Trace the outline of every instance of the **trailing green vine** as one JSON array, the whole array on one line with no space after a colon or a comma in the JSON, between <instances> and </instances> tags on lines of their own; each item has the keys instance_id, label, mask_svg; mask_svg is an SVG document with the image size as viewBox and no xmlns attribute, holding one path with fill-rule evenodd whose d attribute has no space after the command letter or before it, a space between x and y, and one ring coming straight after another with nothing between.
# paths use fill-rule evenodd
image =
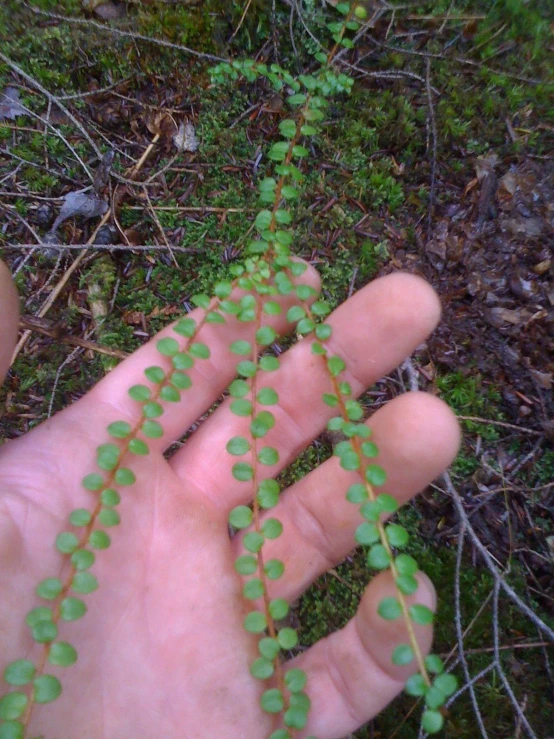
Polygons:
<instances>
[{"instance_id":1,"label":"trailing green vine","mask_svg":"<svg viewBox=\"0 0 554 739\"><path fill-rule=\"evenodd\" d=\"M249 667L252 677L262 682L261 708L281 723L268 739L292 739L307 726L310 707L306 672L297 668L284 670L282 654L296 647L299 637L292 627L278 625L288 614L289 604L282 598L272 596L272 584L284 575L284 561L265 556L265 544L283 534L283 524L270 513L280 500L280 488L270 470L280 462L278 450L263 441L278 421L279 394L271 385L272 374L281 367L279 358L268 349L280 336L268 322L283 311L277 298L293 294L298 302L285 313L298 335L311 337L311 352L327 373L328 387L321 400L336 412L326 426L345 437L333 448L343 470L357 473L360 481L347 487L346 500L358 507L362 521L356 529L355 540L367 549L368 568L392 573L397 593L380 601L377 612L384 620L403 620L409 640L394 647L392 662L399 666L414 665L418 671L406 681L406 692L425 701L421 727L430 734L443 728L441 708L458 684L437 655L423 656L413 626L432 624L433 613L425 604L408 604L407 597L417 593L417 563L405 550L409 534L400 524L387 522L399 507L393 496L377 491L387 480L386 471L375 461L379 456L360 403L354 399L351 385L344 379L345 361L327 348L333 327L324 321L331 309L314 288L299 281L307 266L293 258L290 247L294 242L290 204L300 197L304 175L299 165L310 154L302 139L318 136L330 96L349 93L354 81L331 67L337 50L354 46L349 34L357 32L367 13L362 7L339 2L336 9L344 19L327 24L336 45L327 55L318 50L313 59L320 65L312 74L295 77L278 65L247 60L218 65L211 70L213 83L265 77L277 92L286 91L291 116L278 123L282 139L273 143L267 155L275 164L275 177L267 176L258 183L260 200L265 206L254 219L259 237L248 242L246 262L229 268L234 280L216 283L213 298L201 293L192 299L202 315L198 321L186 315L172 326L172 333L157 341L160 362L144 369L144 379L127 390L137 405L136 423L116 419L107 428L108 440L96 449L97 470L84 477L81 484L93 497L92 509L77 508L68 515L68 528L57 536L55 546L63 560L62 576L46 578L35 587L39 604L24 617L32 638L42 648L38 660L18 659L8 664L3 675L11 690L0 699L0 739L25 738L35 706L55 701L63 691L61 681L49 671L49 666L70 667L78 660L77 647L63 639L63 623L84 618L87 608L84 597L100 587L92 570L97 554L111 545L110 531L121 522L117 507L126 488L136 483L132 459L150 454L149 440L163 438L162 417L167 404L180 403L193 384L188 370L210 359L210 348L198 338L205 324L225 324L228 316L254 326L254 340L233 340L229 349L236 358L236 377L228 388L231 412L240 419L244 432L229 439L225 448L233 460L231 475L254 489L253 505L239 505L230 512L229 523L240 534L243 551L235 561L235 570L243 579L243 595L248 607L243 628L258 638L258 653Z\"/></svg>"}]
</instances>

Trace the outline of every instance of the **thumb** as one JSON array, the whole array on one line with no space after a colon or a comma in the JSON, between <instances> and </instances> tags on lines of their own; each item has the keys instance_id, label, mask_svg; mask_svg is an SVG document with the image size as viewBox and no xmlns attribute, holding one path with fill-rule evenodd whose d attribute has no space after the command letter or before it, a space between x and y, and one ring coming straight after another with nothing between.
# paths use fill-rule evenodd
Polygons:
<instances>
[{"instance_id":1,"label":"thumb","mask_svg":"<svg viewBox=\"0 0 554 739\"><path fill-rule=\"evenodd\" d=\"M12 353L14 348L17 336L19 315L19 298L9 270L4 263L0 260L0 383L2 382L10 365Z\"/></svg>"}]
</instances>

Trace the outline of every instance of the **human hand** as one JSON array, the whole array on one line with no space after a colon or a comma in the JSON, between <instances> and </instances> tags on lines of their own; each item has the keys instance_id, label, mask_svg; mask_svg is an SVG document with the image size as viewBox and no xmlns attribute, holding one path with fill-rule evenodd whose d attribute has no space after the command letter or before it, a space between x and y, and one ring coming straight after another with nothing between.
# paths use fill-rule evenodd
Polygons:
<instances>
[{"instance_id":1,"label":"human hand","mask_svg":"<svg viewBox=\"0 0 554 739\"><path fill-rule=\"evenodd\" d=\"M229 319L227 325L205 325L200 336L211 348L211 360L196 363L190 374L194 384L179 403L169 404L163 416L164 438L150 441L150 455L133 459L137 482L122 491L121 524L112 532L112 549L99 553L93 569L101 587L86 598L88 613L81 620L60 625L60 638L75 645L80 656L74 667L47 669L60 677L64 692L53 705L34 709L29 736L64 739L125 739L129 738L262 739L275 729L272 718L258 707L262 684L248 674L259 638L246 633L242 623L247 610L233 563L241 551L240 536L229 539L227 520L230 509L251 501L253 489L231 477L232 459L224 446L248 422L232 414L225 401L167 462L162 453L214 403L233 378L236 359L227 349L232 340L251 337L253 326ZM58 533L67 529L71 509L93 507L95 494L84 491L81 478L95 469L95 448L107 440L106 426L114 420L136 420L139 406L126 394L129 386L143 381L143 369L161 360L152 340L122 363L76 403L21 438L7 443L0 450L0 671L13 659L37 659L41 648L33 644L24 615L39 603L33 589L43 578L61 575L62 559L52 545ZM294 658L292 664L306 671L312 707L307 728L297 736L342 737L373 717L400 692L412 669L393 666L390 657L393 648L407 637L400 621L385 621L376 614L378 602L395 591L389 572L373 577L355 617L346 627ZM437 324L440 311L437 297L424 281L403 273L376 280L356 294L326 320L334 326L331 346L347 363L346 375L356 396L407 357ZM271 595L293 601L322 573L342 560L355 545L353 533L360 520L358 509L345 500L345 491L358 475L342 470L335 456L282 494L279 504L270 513L284 524L283 536L266 544L268 556L285 561L285 576L271 584ZM453 414L440 400L425 393L410 393L394 399L372 415L370 425L389 479L382 489L405 503L450 464L458 448L459 430ZM281 368L270 378L282 401L274 409L278 422L266 438L280 453L280 463L269 469L273 477L321 432L333 412L319 400L329 380L306 338L281 357ZM0 299L3 319L0 340L0 379L13 341L16 310L0 264ZM435 595L428 578L419 573L420 589L407 600L434 607ZM431 627L414 627L423 651L431 645ZM287 327L283 313L271 319L275 329L282 333ZM317 277L309 270L301 281L316 285ZM279 299L288 308L291 297Z\"/></svg>"}]
</instances>

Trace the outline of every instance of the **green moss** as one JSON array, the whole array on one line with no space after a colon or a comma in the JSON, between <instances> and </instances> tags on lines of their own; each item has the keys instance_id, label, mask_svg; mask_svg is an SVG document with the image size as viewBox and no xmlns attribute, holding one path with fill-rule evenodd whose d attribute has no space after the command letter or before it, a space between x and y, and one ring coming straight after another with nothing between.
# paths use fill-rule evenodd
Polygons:
<instances>
[{"instance_id":1,"label":"green moss","mask_svg":"<svg viewBox=\"0 0 554 739\"><path fill-rule=\"evenodd\" d=\"M479 374L467 375L460 370L437 378L436 383L442 397L458 415L479 417L494 420L503 420L503 415L499 408L501 404L501 395L497 388L483 381ZM469 431L477 433L487 440L493 440L498 438L498 429L492 425L488 425L473 421L462 421L463 426Z\"/></svg>"}]
</instances>

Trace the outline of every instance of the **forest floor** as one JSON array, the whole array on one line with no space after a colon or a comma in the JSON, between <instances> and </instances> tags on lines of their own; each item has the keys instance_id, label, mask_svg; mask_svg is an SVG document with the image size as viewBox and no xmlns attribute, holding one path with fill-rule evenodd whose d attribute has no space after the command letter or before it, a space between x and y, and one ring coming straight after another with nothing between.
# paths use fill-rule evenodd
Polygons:
<instances>
[{"instance_id":1,"label":"forest floor","mask_svg":"<svg viewBox=\"0 0 554 739\"><path fill-rule=\"evenodd\" d=\"M356 79L351 96L335 99L307 163L303 198L295 208L296 253L320 269L325 296L334 307L375 277L398 269L422 275L438 290L445 311L440 327L402 368L376 384L362 399L369 412L413 386L444 398L460 418L464 442L447 480L439 479L400 515L415 536L418 561L434 580L440 596L435 648L462 679L484 673L448 707L447 737L554 737L554 649L539 624L554 626L554 280L554 14L549 2L438 1L400 4L372 2L367 32L338 64ZM208 73L214 57L273 60L297 74L309 68L317 40L329 45L325 23L335 11L320 2L205 2L45 0L5 0L0 7L0 123L0 252L13 271L22 299L22 342L0 397L0 438L15 438L82 395L97 379L174 317L191 308L191 295L209 290L241 256L258 204L255 181L269 166L266 153L283 115L283 99L262 81L213 87ZM346 623L370 577L362 557L354 555L313 586L294 608L303 648ZM403 697L356 735L359 739L419 736L414 700ZM286 483L298 478L331 453L330 440L323 434L282 477ZM516 598L494 588L495 577L508 584ZM535 622L524 614L525 605L536 614Z\"/></svg>"}]
</instances>

